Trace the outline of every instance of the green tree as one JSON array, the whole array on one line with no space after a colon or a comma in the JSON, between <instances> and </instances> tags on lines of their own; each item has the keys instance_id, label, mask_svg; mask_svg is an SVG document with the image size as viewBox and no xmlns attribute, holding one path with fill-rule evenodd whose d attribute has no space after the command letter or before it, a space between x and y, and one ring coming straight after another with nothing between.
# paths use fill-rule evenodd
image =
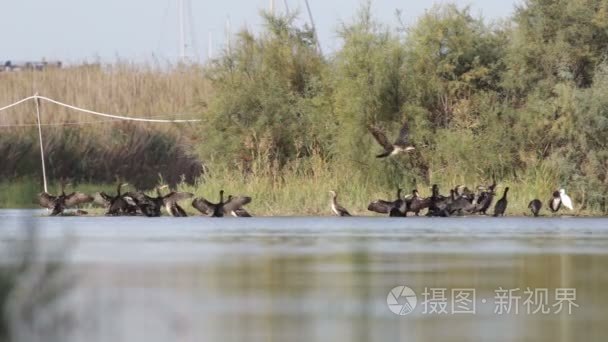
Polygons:
<instances>
[{"instance_id":1,"label":"green tree","mask_svg":"<svg viewBox=\"0 0 608 342\"><path fill-rule=\"evenodd\" d=\"M350 165L351 169L364 171L358 174L367 179L375 179L393 187L393 182L400 183L407 175L407 157L394 161L375 160L374 156L380 148L367 130L367 125L378 125L385 128L390 140L396 135L404 118L402 108L407 97L403 73L405 58L405 50L402 42L394 32L374 20L371 13L371 6L368 1L360 9L353 22L342 25L339 35L343 42L342 47L336 54L332 64L334 72L332 85L335 116L334 136L336 161L342 165Z\"/></svg>"},{"instance_id":2,"label":"green tree","mask_svg":"<svg viewBox=\"0 0 608 342\"><path fill-rule=\"evenodd\" d=\"M497 26L486 25L481 18L474 18L466 7L461 9L452 4L431 7L408 31L404 45L406 49L405 76L408 92L408 97L404 108L414 123L414 138L424 146L421 167L426 168L427 177L439 181L457 176L453 172L474 176L491 173L491 162L497 160L488 155L489 149L480 146L499 145L503 131L495 128L503 124L502 119L498 114L500 110L501 77L504 70L504 47L508 39L508 30ZM505 166L510 164L510 154L504 161ZM490 135L489 132L500 132L500 136Z\"/></svg>"},{"instance_id":3,"label":"green tree","mask_svg":"<svg viewBox=\"0 0 608 342\"><path fill-rule=\"evenodd\" d=\"M472 113L470 99L474 93L482 91L498 91L502 72L504 68L502 58L504 52L503 47L507 39L503 31L485 25L482 19L472 18L468 8L460 9L452 4L433 7L424 14L408 32L406 43L407 51L407 75L412 91L409 102L422 108L427 111L432 128L448 128L453 121L462 126L469 126L474 119L466 117Z\"/></svg>"},{"instance_id":4,"label":"green tree","mask_svg":"<svg viewBox=\"0 0 608 342\"><path fill-rule=\"evenodd\" d=\"M549 97L554 84L560 82L574 82L577 87L587 87L591 85L595 68L605 57L608 44L608 0L526 0L523 4L517 7L513 20L516 25L507 57L508 71L505 78L505 86L520 97L528 93L538 86Z\"/></svg>"},{"instance_id":5,"label":"green tree","mask_svg":"<svg viewBox=\"0 0 608 342\"><path fill-rule=\"evenodd\" d=\"M324 60L316 51L312 32L307 28L300 29L294 25L295 17L276 17L265 14L266 31L257 38L247 31L241 32L235 45L213 64L207 71L214 87L215 96L204 116L203 134L206 140L199 150L206 161L225 161L232 165L235 161L239 167L250 168L253 161L260 158L281 165L292 159L307 153L323 142L317 127L329 113L323 81Z\"/></svg>"}]
</instances>

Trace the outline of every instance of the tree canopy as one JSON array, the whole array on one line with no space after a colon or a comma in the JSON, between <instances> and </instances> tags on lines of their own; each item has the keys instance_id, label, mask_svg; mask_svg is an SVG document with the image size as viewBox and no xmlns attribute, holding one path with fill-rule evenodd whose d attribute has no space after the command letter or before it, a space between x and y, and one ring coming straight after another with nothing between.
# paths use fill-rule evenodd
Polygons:
<instances>
[{"instance_id":1,"label":"tree canopy","mask_svg":"<svg viewBox=\"0 0 608 342\"><path fill-rule=\"evenodd\" d=\"M370 2L363 3L357 15L338 29L341 45L332 55L320 56L311 28L297 26L296 16L286 17L264 15L266 30L258 36L243 30L237 42L207 69L214 86L215 97L203 115L205 123L201 133L207 142L198 149L204 160L239 167L246 174L261 159L279 169L292 162L310 157L314 153L323 157L331 167L346 169L356 181L375 179L387 186L417 178L431 183L459 178L470 182L490 179L491 175L534 182L534 177L554 177L555 186L570 184L592 205L608 188L608 103L604 95L608 89L608 0L527 0L517 7L509 20L493 23L472 15L470 9L452 4L435 5L405 30L380 23L373 17ZM366 129L371 124L383 127L392 139L404 121L410 122L412 142L418 147L415 153L385 162L374 161L373 155L380 148Z\"/></svg>"}]
</instances>

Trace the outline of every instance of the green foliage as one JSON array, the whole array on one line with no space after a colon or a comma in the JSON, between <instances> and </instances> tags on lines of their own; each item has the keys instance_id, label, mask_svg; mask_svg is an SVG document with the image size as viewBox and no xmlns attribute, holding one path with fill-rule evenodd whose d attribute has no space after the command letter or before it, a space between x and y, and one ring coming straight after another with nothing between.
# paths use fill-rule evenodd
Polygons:
<instances>
[{"instance_id":1,"label":"green foliage","mask_svg":"<svg viewBox=\"0 0 608 342\"><path fill-rule=\"evenodd\" d=\"M513 90L520 96L524 96L538 86L546 94L550 92L556 82L574 82L577 87L587 87L591 85L595 68L606 56L606 47L608 43L608 2L604 0L528 0L516 9L514 20L517 26L512 35L512 43L506 58L509 69L505 76L505 86Z\"/></svg>"},{"instance_id":2,"label":"green foliage","mask_svg":"<svg viewBox=\"0 0 608 342\"><path fill-rule=\"evenodd\" d=\"M325 140L322 134L329 109L322 77L325 66L322 58L316 51L310 30L301 30L294 27L294 17L275 17L264 15L267 25L267 32L258 38L246 31L241 32L235 46L209 68L208 73L217 94L211 103L209 112L204 117L205 122L201 133L205 140L201 153L204 158L219 163L223 162L247 170L251 169L253 160L260 158L283 165L291 159L307 155L315 148L323 148Z\"/></svg>"},{"instance_id":3,"label":"green foliage","mask_svg":"<svg viewBox=\"0 0 608 342\"><path fill-rule=\"evenodd\" d=\"M206 166L205 187L244 187L276 204L294 197L299 207L310 207L317 213L326 199L324 192L332 187L349 196L352 204L360 204L379 195L388 199L398 185L404 188L439 183L445 189L456 184L479 185L496 177L501 186L512 185L512 197L527 203L533 196L544 200L558 187L566 188L580 209L596 210L604 207L608 178L608 61L608 0L526 0L507 23L489 23L471 15L469 8L446 4L432 7L406 30L397 30L374 19L370 2L364 2L356 16L339 27L340 48L330 56L320 56L312 30L297 25L296 16L282 17L263 14L266 26L261 34L242 31L235 42L219 58L206 66L204 84L211 84L213 97L191 99L199 102L202 122L195 136L181 140L190 143ZM65 130L49 139L52 146L48 161L52 170L89 174L93 182L109 182L117 169L122 176L138 165L145 165L153 182L162 170L171 169L170 174L183 174L193 163L176 161L189 149L171 143L172 135L156 134L149 136L127 128L110 133L113 138L102 145L88 145L75 131ZM412 143L418 148L412 153L381 160L373 158L381 149L368 131L369 124L383 128L392 141L405 120L410 124ZM33 154L37 146L34 137L12 142L0 135L0 152L18 161L21 150ZM100 156L86 160L103 160L113 167L92 172L89 164L77 161L83 153ZM33 164L18 163L35 169L35 158L27 158ZM258 208L263 212L272 212L277 208ZM109 156L102 153L107 149L114 152Z\"/></svg>"},{"instance_id":4,"label":"green foliage","mask_svg":"<svg viewBox=\"0 0 608 342\"><path fill-rule=\"evenodd\" d=\"M374 21L369 5L361 8L353 23L344 25L338 33L343 41L343 47L336 55L332 63L334 71L332 81L334 112L334 146L333 153L336 163L351 170L353 176L359 182L367 182L371 180L388 187L393 187L410 178L408 172L402 172L407 166L402 159L393 162L374 160L373 156L381 150L368 131L367 125L377 125L386 128L387 137L392 140L397 134L404 119L401 109L405 102L407 94L403 78L403 70L405 55L401 40L387 28Z\"/></svg>"},{"instance_id":5,"label":"green foliage","mask_svg":"<svg viewBox=\"0 0 608 342\"><path fill-rule=\"evenodd\" d=\"M340 26L341 47L328 59L318 55L312 33L306 28L298 28L293 18L265 16L267 31L258 36L243 31L237 44L208 70L217 94L204 116L206 123L202 133L207 142L199 148L204 160L217 169L236 166L246 178L253 174L282 182L293 177L306 177L320 174L320 170L312 170L309 162L313 156L320 159L329 172L347 173L350 187L374 189L390 194L396 186L406 187L440 182L446 186L465 183L473 185L490 181L493 175L500 181L521 187L513 190L513 196L544 198L559 186L568 187L577 203L596 208L603 199L607 178L608 104L601 95L608 91L608 68L599 65L606 56L608 2L599 0L554 1L528 0L516 10L512 23L490 23L471 15L469 9L450 4L434 6L403 33L376 21L372 15L370 2L365 2L353 20ZM404 120L410 124L412 141L418 148L413 154L377 161L373 156L381 149L366 129L369 124L385 128L389 140L394 138ZM341 183L327 180L334 187Z\"/></svg>"},{"instance_id":6,"label":"green foliage","mask_svg":"<svg viewBox=\"0 0 608 342\"><path fill-rule=\"evenodd\" d=\"M570 178L579 190L593 206L603 202L608 188L608 99L606 95L608 91L608 64L604 63L597 68L592 85L589 89L579 89L574 91L573 98L574 107L572 108L571 129L566 133L573 145L579 148L563 148L562 152L568 164L573 166Z\"/></svg>"},{"instance_id":7,"label":"green foliage","mask_svg":"<svg viewBox=\"0 0 608 342\"><path fill-rule=\"evenodd\" d=\"M467 8L459 9L454 5L434 6L419 19L415 26L409 30L406 41L407 57L406 65L408 82L411 88L411 102L427 110L428 119L434 128L448 128L453 124L470 128L474 119L468 116L475 111L471 108L470 97L477 92L499 90L500 76L504 68L502 61L503 49L506 39L503 33L485 25L483 21L472 17Z\"/></svg>"}]
</instances>

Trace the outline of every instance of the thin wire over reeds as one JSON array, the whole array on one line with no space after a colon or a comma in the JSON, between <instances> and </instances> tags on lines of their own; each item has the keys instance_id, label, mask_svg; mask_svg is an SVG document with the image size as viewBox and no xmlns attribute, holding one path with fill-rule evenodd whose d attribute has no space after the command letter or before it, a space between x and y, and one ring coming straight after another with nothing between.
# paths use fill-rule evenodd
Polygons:
<instances>
[{"instance_id":1,"label":"thin wire over reeds","mask_svg":"<svg viewBox=\"0 0 608 342\"><path fill-rule=\"evenodd\" d=\"M117 178L125 179L139 188L149 188L155 185L160 175L172 185L183 179L191 183L202 173L202 163L193 154L191 148L197 140L193 124L169 124L127 123L115 120L101 119L51 104L43 103L42 112L43 135L49 179L70 178L77 181L112 182ZM201 69L195 66L177 66L164 69L150 66L138 66L119 63L107 66L96 64L40 71L0 72L0 103L7 104L36 93L78 106L104 112L146 118L180 119L195 116L193 108L200 108L199 102L210 96L210 87L204 79ZM37 135L34 101L0 112L0 179L31 177L38 179L41 175L39 146Z\"/></svg>"}]
</instances>

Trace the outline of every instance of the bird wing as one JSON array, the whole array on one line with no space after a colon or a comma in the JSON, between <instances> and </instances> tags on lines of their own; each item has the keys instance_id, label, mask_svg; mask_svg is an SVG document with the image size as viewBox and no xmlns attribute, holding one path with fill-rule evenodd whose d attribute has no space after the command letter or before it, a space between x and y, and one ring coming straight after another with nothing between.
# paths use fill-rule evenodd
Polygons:
<instances>
[{"instance_id":1,"label":"bird wing","mask_svg":"<svg viewBox=\"0 0 608 342\"><path fill-rule=\"evenodd\" d=\"M377 200L375 201L374 201L369 204L367 209L370 211L378 213L385 214L389 213L392 208L393 208L393 204L389 202L381 200Z\"/></svg>"},{"instance_id":2,"label":"bird wing","mask_svg":"<svg viewBox=\"0 0 608 342\"><path fill-rule=\"evenodd\" d=\"M492 184L488 187L488 189L490 192L494 192L497 185L496 181L494 180L496 179L494 179Z\"/></svg>"},{"instance_id":3,"label":"bird wing","mask_svg":"<svg viewBox=\"0 0 608 342\"><path fill-rule=\"evenodd\" d=\"M84 203L92 202L95 199L91 196L83 193L78 192L74 192L66 196L65 201L65 206L67 207L71 207Z\"/></svg>"},{"instance_id":4,"label":"bird wing","mask_svg":"<svg viewBox=\"0 0 608 342\"><path fill-rule=\"evenodd\" d=\"M199 198L195 198L192 203L192 206L203 214L208 215L213 213L216 206L215 204L208 201L204 198L200 197Z\"/></svg>"},{"instance_id":5,"label":"bird wing","mask_svg":"<svg viewBox=\"0 0 608 342\"><path fill-rule=\"evenodd\" d=\"M232 211L236 210L249 203L252 201L252 198L247 196L240 196L238 197L234 197L229 201L224 204L224 211L225 213L229 213Z\"/></svg>"},{"instance_id":6,"label":"bird wing","mask_svg":"<svg viewBox=\"0 0 608 342\"><path fill-rule=\"evenodd\" d=\"M96 192L94 195L94 202L100 205L107 206L105 207L110 206L112 198L112 197L108 195L104 192Z\"/></svg>"},{"instance_id":7,"label":"bird wing","mask_svg":"<svg viewBox=\"0 0 608 342\"><path fill-rule=\"evenodd\" d=\"M336 206L338 211L340 212L341 216L352 216L348 211L348 210L343 207L339 205Z\"/></svg>"},{"instance_id":8,"label":"bird wing","mask_svg":"<svg viewBox=\"0 0 608 342\"><path fill-rule=\"evenodd\" d=\"M409 144L409 126L407 122L404 122L399 132L399 134L394 144L395 145L402 147L407 147Z\"/></svg>"},{"instance_id":9,"label":"bird wing","mask_svg":"<svg viewBox=\"0 0 608 342\"><path fill-rule=\"evenodd\" d=\"M394 149L392 145L387 138L384 132L377 127L369 125L368 129L375 139L386 151L390 151Z\"/></svg>"},{"instance_id":10,"label":"bird wing","mask_svg":"<svg viewBox=\"0 0 608 342\"><path fill-rule=\"evenodd\" d=\"M124 194L123 193L123 197L128 197L135 201L134 202L138 204L149 203L153 202L153 198L150 197L141 192L128 192Z\"/></svg>"},{"instance_id":11,"label":"bird wing","mask_svg":"<svg viewBox=\"0 0 608 342\"><path fill-rule=\"evenodd\" d=\"M44 207L49 209L53 209L57 197L50 194L46 192L41 192L38 196L39 203L41 207Z\"/></svg>"},{"instance_id":12,"label":"bird wing","mask_svg":"<svg viewBox=\"0 0 608 342\"><path fill-rule=\"evenodd\" d=\"M137 205L137 204L136 200L132 197L126 194L121 197L126 201L128 205L136 207Z\"/></svg>"},{"instance_id":13,"label":"bird wing","mask_svg":"<svg viewBox=\"0 0 608 342\"><path fill-rule=\"evenodd\" d=\"M187 215L184 209L175 202L171 202L170 204L169 211L170 214L175 217L187 217Z\"/></svg>"},{"instance_id":14,"label":"bird wing","mask_svg":"<svg viewBox=\"0 0 608 342\"><path fill-rule=\"evenodd\" d=\"M191 193L185 192L172 192L162 197L164 203L173 202L177 202L188 199L189 199L195 196Z\"/></svg>"},{"instance_id":15,"label":"bird wing","mask_svg":"<svg viewBox=\"0 0 608 342\"><path fill-rule=\"evenodd\" d=\"M240 217L252 217L252 215L243 208L239 208L237 209L232 211L233 216Z\"/></svg>"},{"instance_id":16,"label":"bird wing","mask_svg":"<svg viewBox=\"0 0 608 342\"><path fill-rule=\"evenodd\" d=\"M408 208L408 210L413 211L419 211L421 210L429 207L431 203L431 198L415 198L409 203Z\"/></svg>"}]
</instances>

